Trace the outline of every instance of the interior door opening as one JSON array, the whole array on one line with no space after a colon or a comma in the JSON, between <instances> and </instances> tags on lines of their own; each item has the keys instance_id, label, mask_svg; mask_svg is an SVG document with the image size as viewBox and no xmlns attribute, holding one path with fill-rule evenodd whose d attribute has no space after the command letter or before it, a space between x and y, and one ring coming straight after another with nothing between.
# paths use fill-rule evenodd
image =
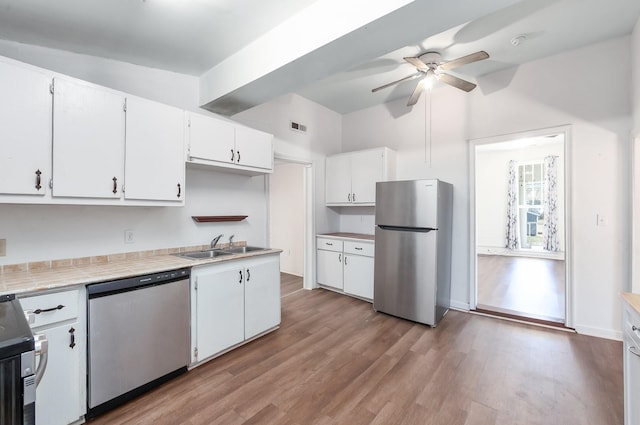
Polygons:
<instances>
[{"instance_id":1,"label":"interior door opening","mask_svg":"<svg viewBox=\"0 0 640 425\"><path fill-rule=\"evenodd\" d=\"M277 158L274 165L274 171L269 180L269 246L283 250L280 257L281 281L281 293L283 297L302 289L311 282L308 266L309 252L306 241L310 240L309 234L312 230L312 223L308 216L310 208L309 204L311 197L308 181L311 177L311 164Z\"/></svg>"},{"instance_id":2,"label":"interior door opening","mask_svg":"<svg viewBox=\"0 0 640 425\"><path fill-rule=\"evenodd\" d=\"M471 309L553 324L566 324L568 300L567 269L567 234L565 190L566 184L566 132L557 131L518 135L498 140L485 140L473 144L473 171L475 240L473 253L475 275Z\"/></svg>"}]
</instances>

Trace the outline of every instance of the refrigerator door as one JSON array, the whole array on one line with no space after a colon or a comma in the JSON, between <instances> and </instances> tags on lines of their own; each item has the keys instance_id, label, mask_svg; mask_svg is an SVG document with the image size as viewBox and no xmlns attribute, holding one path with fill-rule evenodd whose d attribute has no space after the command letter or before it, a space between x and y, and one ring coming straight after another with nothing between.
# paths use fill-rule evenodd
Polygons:
<instances>
[{"instance_id":1,"label":"refrigerator door","mask_svg":"<svg viewBox=\"0 0 640 425\"><path fill-rule=\"evenodd\" d=\"M376 186L376 225L438 229L437 205L438 197L438 180L414 180L412 181L378 182Z\"/></svg>"},{"instance_id":2,"label":"refrigerator door","mask_svg":"<svg viewBox=\"0 0 640 425\"><path fill-rule=\"evenodd\" d=\"M402 230L388 230L377 226L375 234L376 244L374 274L374 310L433 326L436 326L436 258L437 230L412 231L408 229Z\"/></svg>"}]
</instances>

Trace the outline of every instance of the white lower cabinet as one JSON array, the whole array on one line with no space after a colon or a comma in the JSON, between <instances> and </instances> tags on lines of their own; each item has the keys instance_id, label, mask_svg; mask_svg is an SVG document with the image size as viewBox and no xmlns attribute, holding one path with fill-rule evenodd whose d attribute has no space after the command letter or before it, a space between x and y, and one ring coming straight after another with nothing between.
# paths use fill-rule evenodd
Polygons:
<instances>
[{"instance_id":1,"label":"white lower cabinet","mask_svg":"<svg viewBox=\"0 0 640 425\"><path fill-rule=\"evenodd\" d=\"M20 298L23 309L30 312L35 320L31 325L34 334L44 334L48 342L48 360L44 375L36 390L36 425L57 425L73 423L81 419L86 412L86 326L84 300L84 288L75 290Z\"/></svg>"},{"instance_id":2,"label":"white lower cabinet","mask_svg":"<svg viewBox=\"0 0 640 425\"><path fill-rule=\"evenodd\" d=\"M374 241L317 237L317 283L322 286L341 291L346 294L369 300L373 300L374 264Z\"/></svg>"},{"instance_id":3,"label":"white lower cabinet","mask_svg":"<svg viewBox=\"0 0 640 425\"><path fill-rule=\"evenodd\" d=\"M191 365L197 364L278 326L281 320L280 305L280 276L279 255L265 255L252 258L241 259L193 268L191 275L192 324L191 337Z\"/></svg>"},{"instance_id":4,"label":"white lower cabinet","mask_svg":"<svg viewBox=\"0 0 640 425\"><path fill-rule=\"evenodd\" d=\"M624 386L624 423L627 425L633 425L640 424L640 404L638 401L640 398L640 313L626 302L624 302L623 313L623 350Z\"/></svg>"},{"instance_id":5,"label":"white lower cabinet","mask_svg":"<svg viewBox=\"0 0 640 425\"><path fill-rule=\"evenodd\" d=\"M344 291L345 293L368 299L373 299L374 263L374 258L365 256L344 254Z\"/></svg>"}]
</instances>

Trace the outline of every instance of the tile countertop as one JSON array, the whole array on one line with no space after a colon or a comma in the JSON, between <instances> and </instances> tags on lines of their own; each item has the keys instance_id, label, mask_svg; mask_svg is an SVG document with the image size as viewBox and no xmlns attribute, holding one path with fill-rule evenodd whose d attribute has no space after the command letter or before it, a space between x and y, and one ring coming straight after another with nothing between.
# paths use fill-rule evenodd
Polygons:
<instances>
[{"instance_id":1,"label":"tile countertop","mask_svg":"<svg viewBox=\"0 0 640 425\"><path fill-rule=\"evenodd\" d=\"M368 234L352 233L339 232L335 233L318 234L317 237L325 237L341 239L356 239L363 240L374 241L374 235Z\"/></svg>"},{"instance_id":2,"label":"tile countertop","mask_svg":"<svg viewBox=\"0 0 640 425\"><path fill-rule=\"evenodd\" d=\"M640 314L640 294L628 293L622 293L622 298L633 308Z\"/></svg>"},{"instance_id":3,"label":"tile countertop","mask_svg":"<svg viewBox=\"0 0 640 425\"><path fill-rule=\"evenodd\" d=\"M200 259L192 259L180 257L175 255L165 254L133 259L125 259L103 264L91 264L62 267L54 269L12 272L0 274L0 295L7 294L32 292L48 290L55 290L70 289L76 286L83 286L88 284L125 278L135 276L228 261L257 256L280 253L280 249L268 249L261 251L257 251L241 254L233 254L214 258Z\"/></svg>"}]
</instances>

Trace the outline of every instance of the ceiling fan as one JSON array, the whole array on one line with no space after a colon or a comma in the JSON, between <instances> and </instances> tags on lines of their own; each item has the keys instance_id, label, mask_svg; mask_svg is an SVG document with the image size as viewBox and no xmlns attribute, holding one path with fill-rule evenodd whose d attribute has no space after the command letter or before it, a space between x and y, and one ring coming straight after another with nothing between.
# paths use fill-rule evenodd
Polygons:
<instances>
[{"instance_id":1,"label":"ceiling fan","mask_svg":"<svg viewBox=\"0 0 640 425\"><path fill-rule=\"evenodd\" d=\"M446 62L442 62L440 53L434 52L427 52L415 57L403 57L404 60L416 67L417 72L411 75L373 89L372 92L376 92L383 89L399 83L416 79L420 79L408 101L407 106L412 106L416 104L424 88L428 88L433 81L435 79L462 90L468 92L475 88L476 84L470 82L450 74L443 72L457 68L461 66L489 58L489 55L484 51L480 51Z\"/></svg>"}]
</instances>

